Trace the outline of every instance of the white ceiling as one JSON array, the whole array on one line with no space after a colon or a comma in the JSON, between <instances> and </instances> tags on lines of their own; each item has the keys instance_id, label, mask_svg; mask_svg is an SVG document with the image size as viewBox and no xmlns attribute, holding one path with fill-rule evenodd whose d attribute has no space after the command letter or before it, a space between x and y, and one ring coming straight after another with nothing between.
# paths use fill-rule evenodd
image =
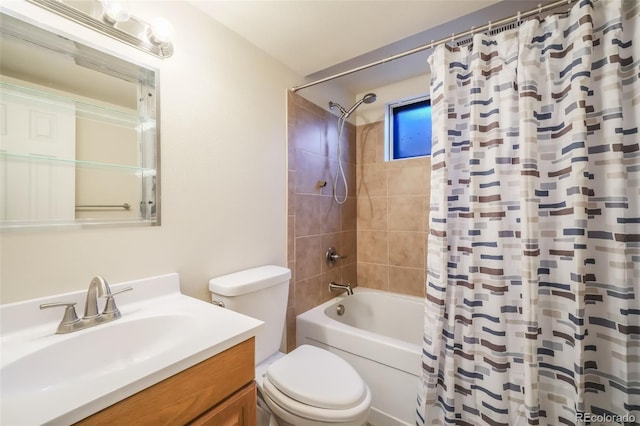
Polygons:
<instances>
[{"instance_id":1,"label":"white ceiling","mask_svg":"<svg viewBox=\"0 0 640 426\"><path fill-rule=\"evenodd\" d=\"M551 0L346 0L191 0L194 5L215 19L309 80L317 79L385 58L461 31L532 9ZM356 77L342 77L339 82L345 89L355 93L425 73L427 69L425 53L360 72Z\"/></svg>"},{"instance_id":2,"label":"white ceiling","mask_svg":"<svg viewBox=\"0 0 640 426\"><path fill-rule=\"evenodd\" d=\"M306 76L420 32L427 29L498 2L498 0L479 0L455 1L455 7L451 7L451 1L431 0L410 1L400 0L381 1L199 1L197 6L223 24L278 59L297 73Z\"/></svg>"}]
</instances>

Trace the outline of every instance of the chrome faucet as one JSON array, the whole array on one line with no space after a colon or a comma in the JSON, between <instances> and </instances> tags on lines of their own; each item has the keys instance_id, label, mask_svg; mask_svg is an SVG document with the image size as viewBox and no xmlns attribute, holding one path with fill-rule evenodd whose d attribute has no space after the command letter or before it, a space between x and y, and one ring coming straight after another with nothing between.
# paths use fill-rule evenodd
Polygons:
<instances>
[{"instance_id":1,"label":"chrome faucet","mask_svg":"<svg viewBox=\"0 0 640 426\"><path fill-rule=\"evenodd\" d=\"M115 303L114 296L126 291L132 290L132 287L124 288L116 292L112 293L109 286L104 278L97 276L91 282L86 296L84 316L80 319L77 316L75 309L76 303L59 302L53 303L41 304L39 309L45 309L55 307L65 307L65 314L57 329L56 334L63 334L73 332L117 319L121 317L121 314ZM104 297L106 299L102 313L98 311L97 301L98 297Z\"/></svg>"},{"instance_id":2,"label":"chrome faucet","mask_svg":"<svg viewBox=\"0 0 640 426\"><path fill-rule=\"evenodd\" d=\"M91 281L87 292L85 303L85 307L83 319L85 320L97 318L101 315L98 310L97 301L98 296L105 297L112 296L111 290L105 279L99 276L95 276Z\"/></svg>"},{"instance_id":3,"label":"chrome faucet","mask_svg":"<svg viewBox=\"0 0 640 426\"><path fill-rule=\"evenodd\" d=\"M353 295L353 290L350 283L344 284L334 283L336 282L331 281L329 284L328 288L330 292L333 291L339 290L344 291L346 291L347 295Z\"/></svg>"}]
</instances>

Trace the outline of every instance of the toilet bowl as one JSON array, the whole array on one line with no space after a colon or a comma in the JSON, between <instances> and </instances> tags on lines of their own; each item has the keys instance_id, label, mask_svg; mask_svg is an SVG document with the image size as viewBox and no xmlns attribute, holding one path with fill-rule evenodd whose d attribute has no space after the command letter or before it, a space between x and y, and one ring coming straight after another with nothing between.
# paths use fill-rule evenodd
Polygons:
<instances>
[{"instance_id":1,"label":"toilet bowl","mask_svg":"<svg viewBox=\"0 0 640 426\"><path fill-rule=\"evenodd\" d=\"M371 401L370 389L353 367L335 354L314 346L302 345L287 354L279 352L280 338L284 329L289 280L291 275L289 269L276 266L263 266L211 279L209 285L213 301L235 311L257 318L265 322L256 336L256 380L259 395L274 416L279 426L319 426L323 425L344 426L360 426L366 423Z\"/></svg>"}]
</instances>

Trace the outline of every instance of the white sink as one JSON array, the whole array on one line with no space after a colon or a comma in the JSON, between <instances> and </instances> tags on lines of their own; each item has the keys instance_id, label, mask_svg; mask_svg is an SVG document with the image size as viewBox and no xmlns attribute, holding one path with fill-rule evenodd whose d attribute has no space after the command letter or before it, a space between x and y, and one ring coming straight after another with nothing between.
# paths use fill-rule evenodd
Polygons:
<instances>
[{"instance_id":1,"label":"white sink","mask_svg":"<svg viewBox=\"0 0 640 426\"><path fill-rule=\"evenodd\" d=\"M257 320L181 294L177 273L163 276L111 286L113 291L130 285L135 290L116 296L122 315L120 319L69 334L57 335L55 331L62 316L62 311L39 311L39 304L55 301L78 301L80 316L86 292L77 292L7 305L0 306L0 315L2 331L0 375L1 415L0 424L20 425L73 423L241 342L254 335L261 322Z\"/></svg>"}]
</instances>

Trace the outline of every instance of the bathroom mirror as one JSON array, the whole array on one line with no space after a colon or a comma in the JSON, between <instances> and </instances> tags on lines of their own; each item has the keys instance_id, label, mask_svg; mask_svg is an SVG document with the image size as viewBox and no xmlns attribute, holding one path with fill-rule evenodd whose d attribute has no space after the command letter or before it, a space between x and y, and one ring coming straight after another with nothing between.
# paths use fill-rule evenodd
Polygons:
<instances>
[{"instance_id":1,"label":"bathroom mirror","mask_svg":"<svg viewBox=\"0 0 640 426\"><path fill-rule=\"evenodd\" d=\"M58 227L127 224L159 225L159 180L158 71L120 58L4 13L0 13L0 226L3 230L39 227Z\"/></svg>"}]
</instances>

